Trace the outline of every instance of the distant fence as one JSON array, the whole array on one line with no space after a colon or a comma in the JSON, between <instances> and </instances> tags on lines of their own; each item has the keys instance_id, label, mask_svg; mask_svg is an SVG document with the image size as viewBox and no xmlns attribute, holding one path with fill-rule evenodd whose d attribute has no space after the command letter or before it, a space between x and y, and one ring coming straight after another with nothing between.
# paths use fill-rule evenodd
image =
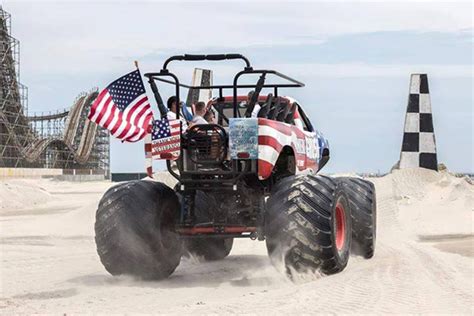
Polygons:
<instances>
[{"instance_id":1,"label":"distant fence","mask_svg":"<svg viewBox=\"0 0 474 316\"><path fill-rule=\"evenodd\" d=\"M118 182L134 180L139 180L144 178L148 176L147 175L146 173L112 173L111 176L111 181L114 182Z\"/></svg>"},{"instance_id":2,"label":"distant fence","mask_svg":"<svg viewBox=\"0 0 474 316\"><path fill-rule=\"evenodd\" d=\"M83 179L85 175L92 179L103 179L108 178L107 172L103 170L91 169L74 169L32 168L0 168L0 178L60 178L63 176L67 176L68 180L72 176L81 176Z\"/></svg>"},{"instance_id":3,"label":"distant fence","mask_svg":"<svg viewBox=\"0 0 474 316\"><path fill-rule=\"evenodd\" d=\"M81 175L77 174L76 175L64 174L66 175L62 175L51 177L55 180L64 181L79 182L100 181L106 180L104 175L102 174L98 175L90 174L85 174Z\"/></svg>"},{"instance_id":4,"label":"distant fence","mask_svg":"<svg viewBox=\"0 0 474 316\"><path fill-rule=\"evenodd\" d=\"M0 168L0 178L29 178L34 177L55 176L64 174L62 169L33 168Z\"/></svg>"},{"instance_id":5,"label":"distant fence","mask_svg":"<svg viewBox=\"0 0 474 316\"><path fill-rule=\"evenodd\" d=\"M104 170L98 169L63 169L63 175L106 175L106 173Z\"/></svg>"}]
</instances>

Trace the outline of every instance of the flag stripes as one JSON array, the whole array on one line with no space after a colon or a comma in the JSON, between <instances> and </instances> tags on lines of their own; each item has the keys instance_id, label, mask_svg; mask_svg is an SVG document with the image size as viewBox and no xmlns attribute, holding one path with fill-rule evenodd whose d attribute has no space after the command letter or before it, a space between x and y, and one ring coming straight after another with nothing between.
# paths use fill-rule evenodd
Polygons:
<instances>
[{"instance_id":1,"label":"flag stripes","mask_svg":"<svg viewBox=\"0 0 474 316\"><path fill-rule=\"evenodd\" d=\"M118 79L102 90L91 107L88 118L99 125L109 130L113 136L123 141L135 142L143 138L148 132L148 126L153 116L152 110L145 92L144 86L139 71L137 70Z\"/></svg>"},{"instance_id":2,"label":"flag stripes","mask_svg":"<svg viewBox=\"0 0 474 316\"><path fill-rule=\"evenodd\" d=\"M179 119L168 120L167 118L163 118L160 120L156 120L153 125L153 128L151 140L151 154L153 158L158 159L164 158L167 159L177 159L180 153L181 139L180 135L181 127L181 123ZM163 154L171 154L171 157L167 156L166 158Z\"/></svg>"}]
</instances>

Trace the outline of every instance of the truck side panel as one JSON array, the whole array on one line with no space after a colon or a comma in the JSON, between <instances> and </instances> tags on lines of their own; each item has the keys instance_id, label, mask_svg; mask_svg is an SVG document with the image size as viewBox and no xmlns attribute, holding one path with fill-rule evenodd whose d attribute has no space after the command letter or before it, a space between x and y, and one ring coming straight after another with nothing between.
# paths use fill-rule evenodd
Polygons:
<instances>
[{"instance_id":1,"label":"truck side panel","mask_svg":"<svg viewBox=\"0 0 474 316\"><path fill-rule=\"evenodd\" d=\"M291 147L295 155L296 169L296 174L300 173L317 170L317 159L315 145L317 142L315 133L305 132L295 126L285 123L262 118L258 118L258 175L261 180L267 179L271 174L281 152L285 146Z\"/></svg>"}]
</instances>

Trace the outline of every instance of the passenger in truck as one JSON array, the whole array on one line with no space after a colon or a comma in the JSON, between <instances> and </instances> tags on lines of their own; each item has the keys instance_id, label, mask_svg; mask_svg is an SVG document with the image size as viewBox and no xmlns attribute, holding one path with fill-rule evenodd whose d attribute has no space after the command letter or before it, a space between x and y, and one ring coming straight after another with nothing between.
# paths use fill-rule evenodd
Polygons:
<instances>
[{"instance_id":1,"label":"passenger in truck","mask_svg":"<svg viewBox=\"0 0 474 316\"><path fill-rule=\"evenodd\" d=\"M215 116L214 111L210 108L209 108L204 115L204 119L210 124L215 124Z\"/></svg>"},{"instance_id":2,"label":"passenger in truck","mask_svg":"<svg viewBox=\"0 0 474 316\"><path fill-rule=\"evenodd\" d=\"M206 113L206 105L204 102L200 101L195 104L195 115L194 115L192 120L191 121L191 126L201 124L208 124L204 117Z\"/></svg>"}]
</instances>

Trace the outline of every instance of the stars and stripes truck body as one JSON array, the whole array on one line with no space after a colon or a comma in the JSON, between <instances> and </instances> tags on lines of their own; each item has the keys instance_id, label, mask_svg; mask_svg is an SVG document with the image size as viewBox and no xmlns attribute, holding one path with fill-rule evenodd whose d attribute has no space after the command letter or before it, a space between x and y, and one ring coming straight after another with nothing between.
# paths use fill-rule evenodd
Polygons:
<instances>
[{"instance_id":1,"label":"stars and stripes truck body","mask_svg":"<svg viewBox=\"0 0 474 316\"><path fill-rule=\"evenodd\" d=\"M145 143L149 175L153 176L151 169L151 158L165 159L169 173L178 181L173 189L165 185L158 178L153 181L134 181L118 185L107 192L99 204L96 226L96 239L99 255L106 269L114 275L126 273L156 279L167 277L174 271L183 255L192 255L205 260L220 260L230 254L234 238L266 240L268 252L274 263L283 260L289 276L299 272L319 270L327 274L339 272L346 266L350 251L355 249L366 258L373 257L375 241L375 192L373 184L365 180L352 178L333 178L317 174L328 161L330 152L328 142L314 127L300 103L291 97L278 95L282 88L301 88L304 84L274 70L254 69L246 57L238 54L216 55L182 55L169 57L160 72L145 74L153 92L162 118L153 122L151 133ZM192 112L192 106L179 103L180 89L189 89L188 103L197 103L202 95L218 94L206 102L206 109L215 113L215 120L207 124L192 125L177 132L181 112L178 106L176 119L170 121L156 82L173 84L176 90L177 104ZM195 73L193 85L185 85L167 68L172 61L204 61L232 60L245 61L244 69L236 73L232 84L217 85L212 83L212 73ZM257 84L241 84L238 79L243 76L258 76ZM244 90L253 90L250 94L238 94Z\"/></svg>"}]
</instances>

